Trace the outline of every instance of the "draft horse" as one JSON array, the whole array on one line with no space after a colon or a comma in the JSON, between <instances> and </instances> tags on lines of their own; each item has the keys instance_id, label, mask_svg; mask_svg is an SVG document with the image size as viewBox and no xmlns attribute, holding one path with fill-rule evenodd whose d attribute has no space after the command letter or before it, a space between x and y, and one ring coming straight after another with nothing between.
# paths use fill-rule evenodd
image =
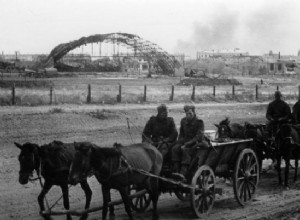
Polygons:
<instances>
[{"instance_id":1,"label":"draft horse","mask_svg":"<svg viewBox=\"0 0 300 220\"><path fill-rule=\"evenodd\" d=\"M153 208L152 219L158 219L157 208L157 203L159 194L158 183L158 179L147 176L140 172L142 170L151 173L155 175L159 175L162 167L163 158L160 152L153 146L147 143L133 144L126 147L116 143L114 148L102 148L90 143L75 143L76 152L75 157L71 166L69 177L70 182L74 184L86 177L86 176L92 169L97 179L102 186L103 200L103 206L102 219L106 219L108 208L108 204L110 200L110 189L115 189L119 191L123 200L126 211L130 219L134 219L131 212L130 201L128 197L129 193L129 185L133 184L138 186L140 188L144 188L148 190L153 204Z\"/></svg>"},{"instance_id":2,"label":"draft horse","mask_svg":"<svg viewBox=\"0 0 300 220\"><path fill-rule=\"evenodd\" d=\"M290 161L291 159L295 159L295 166L294 181L297 181L298 159L299 159L300 151L300 141L299 128L298 128L294 125L285 123L281 125L277 134L275 138L277 145L278 149L277 154L277 160L278 182L281 186L282 182L281 173L281 159L282 157L285 161L286 166L285 167L285 175L284 186L288 188L289 186L289 180L288 182L289 175Z\"/></svg>"},{"instance_id":3,"label":"draft horse","mask_svg":"<svg viewBox=\"0 0 300 220\"><path fill-rule=\"evenodd\" d=\"M64 208L67 210L69 209L69 202L68 177L71 164L74 157L75 152L75 148L73 143L65 143L58 141L54 141L48 144L40 146L36 144L28 142L24 144L14 143L21 151L18 158L20 164L19 179L19 183L23 185L28 183L33 175L34 169L40 179L40 173L44 179L44 184L40 183L43 185L42 190L38 197L38 201L40 209L40 214L46 219L51 219L49 215L44 215L41 213L45 210L44 201L45 196L54 184L60 186L62 191ZM87 179L81 179L80 184L85 193L86 199L85 209L89 208L92 196L92 192L87 182ZM87 213L80 218L83 219L87 219L88 215ZM70 220L73 218L68 214L66 219Z\"/></svg>"},{"instance_id":4,"label":"draft horse","mask_svg":"<svg viewBox=\"0 0 300 220\"><path fill-rule=\"evenodd\" d=\"M276 161L276 148L275 143L272 138L271 140L266 130L266 125L264 124L252 124L248 122L245 122L244 129L245 138L252 138L254 144L253 148L258 156L260 171L262 170L262 163L263 159L272 159L273 163Z\"/></svg>"},{"instance_id":5,"label":"draft horse","mask_svg":"<svg viewBox=\"0 0 300 220\"><path fill-rule=\"evenodd\" d=\"M221 139L224 138L244 138L244 126L238 123L230 123L230 121L228 117L227 117L218 124L214 124L217 128L217 132L216 136Z\"/></svg>"}]
</instances>

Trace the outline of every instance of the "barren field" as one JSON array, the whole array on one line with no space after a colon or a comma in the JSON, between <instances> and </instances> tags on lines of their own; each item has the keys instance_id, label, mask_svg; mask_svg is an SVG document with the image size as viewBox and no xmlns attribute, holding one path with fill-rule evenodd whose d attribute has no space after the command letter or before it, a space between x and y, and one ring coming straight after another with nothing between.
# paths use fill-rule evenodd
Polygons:
<instances>
[{"instance_id":1,"label":"barren field","mask_svg":"<svg viewBox=\"0 0 300 220\"><path fill-rule=\"evenodd\" d=\"M55 140L60 140L65 142L82 141L90 141L103 146L110 146L116 141L124 144L132 142L130 133L134 142L141 142L141 131L147 119L152 115L156 114L156 105L125 105L107 106L88 105L80 106L74 105L31 107L1 107L0 112L1 117L0 132L1 141L0 156L0 219L16 219L30 220L41 219L38 213L37 197L40 191L40 186L38 182L29 183L23 186L18 183L18 175L19 167L17 157L20 150L14 146L14 142L24 143L28 141L43 144ZM244 208L240 207L234 199L232 187L225 184L223 179L218 179L218 187L224 188L222 196L217 196L217 200L211 214L207 218L213 220L238 219L297 219L298 205L300 201L300 186L299 182L291 185L291 189L287 191L277 185L276 173L271 171L261 176L256 198L252 204ZM232 122L265 122L264 116L267 104L253 103L251 104L196 104L198 117L204 120L206 129L214 129L214 124L228 116ZM191 219L195 218L188 202L181 202L175 195L161 194L158 206L161 219ZM84 205L84 196L79 186L70 187L70 202L72 209L81 209ZM102 202L101 187L92 176L89 180L93 193L91 207L101 206ZM174 117L176 123L179 127L180 119L184 116L182 108L184 104L169 104L169 115ZM53 187L47 197L51 205L61 196L60 188ZM116 219L128 219L122 204L116 208ZM133 213L137 219L149 219L151 213L147 211L143 213ZM89 219L100 219L101 211L90 214ZM53 209L59 210L63 208L61 200ZM127 118L132 122L129 131L126 122ZM120 199L119 195L113 191L113 199ZM53 219L66 219L63 215ZM266 166L270 161L265 161Z\"/></svg>"}]
</instances>

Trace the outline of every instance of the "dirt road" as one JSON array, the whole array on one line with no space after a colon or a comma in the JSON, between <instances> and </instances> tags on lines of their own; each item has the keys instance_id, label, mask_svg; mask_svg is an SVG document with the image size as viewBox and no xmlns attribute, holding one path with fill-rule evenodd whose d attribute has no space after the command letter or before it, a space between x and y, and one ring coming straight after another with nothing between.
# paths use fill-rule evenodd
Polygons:
<instances>
[{"instance_id":1,"label":"dirt road","mask_svg":"<svg viewBox=\"0 0 300 220\"><path fill-rule=\"evenodd\" d=\"M0 128L0 140L1 144L0 151L0 219L19 219L30 220L41 219L38 213L37 197L40 191L39 182L34 182L23 186L18 183L18 176L19 166L17 158L19 151L12 143L17 142L23 143L28 141L43 144L55 140L60 140L65 142L82 141L90 141L103 146L110 146L115 142L125 143L137 142L141 141L141 130L150 116L156 114L155 106L144 106L140 107L130 106L72 106L40 107L36 108L28 107L17 108L13 107L0 108L1 123ZM297 212L300 199L300 185L297 181L288 191L277 186L276 175L273 171L262 175L256 199L249 207L241 208L234 199L232 187L225 184L222 179L218 179L218 187L223 187L223 195L218 197L212 212L208 218L212 220L239 219L290 219L298 214L290 214L288 218L284 217L287 211ZM232 122L264 122L266 104L233 104L227 105L223 104L217 105L208 104L206 105L197 105L197 114L205 123L206 129L214 129L214 125L228 116ZM164 194L160 196L158 207L161 219L194 219L193 213L188 202L180 202L175 195ZM79 186L70 188L71 208L80 209L84 206L84 198L83 193ZM92 207L102 205L101 187L93 177L88 179L93 191ZM183 116L182 104L170 105L169 115L174 117L177 126ZM61 196L60 188L54 187L47 196L51 205ZM122 219L127 218L122 204L116 208L116 219ZM149 219L151 212L133 214L138 219ZM101 212L91 213L89 219L100 219ZM54 209L63 209L61 200ZM119 198L118 194L114 192L113 199ZM131 122L129 130L127 124L127 118ZM65 219L65 217L55 217L55 219Z\"/></svg>"}]
</instances>

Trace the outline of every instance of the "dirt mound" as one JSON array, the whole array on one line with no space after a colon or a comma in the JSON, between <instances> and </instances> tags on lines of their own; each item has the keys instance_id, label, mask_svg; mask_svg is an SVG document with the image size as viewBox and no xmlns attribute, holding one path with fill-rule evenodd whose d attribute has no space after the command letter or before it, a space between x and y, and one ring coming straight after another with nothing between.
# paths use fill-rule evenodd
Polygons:
<instances>
[{"instance_id":1,"label":"dirt mound","mask_svg":"<svg viewBox=\"0 0 300 220\"><path fill-rule=\"evenodd\" d=\"M177 85L189 86L191 85L200 86L202 85L206 86L223 85L241 85L242 83L235 79L211 78L184 78L186 79L182 79Z\"/></svg>"}]
</instances>

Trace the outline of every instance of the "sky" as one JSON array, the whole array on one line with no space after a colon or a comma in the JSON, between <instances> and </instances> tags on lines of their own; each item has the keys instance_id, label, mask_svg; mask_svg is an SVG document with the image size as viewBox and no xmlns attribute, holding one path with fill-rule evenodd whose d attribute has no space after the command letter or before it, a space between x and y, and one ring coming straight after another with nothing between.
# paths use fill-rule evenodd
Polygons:
<instances>
[{"instance_id":1,"label":"sky","mask_svg":"<svg viewBox=\"0 0 300 220\"><path fill-rule=\"evenodd\" d=\"M300 0L294 0L0 0L0 53L12 54L18 51L22 54L48 54L56 46L61 43L66 43L89 35L121 32L135 34L142 38L158 45L168 52L174 54L180 53L192 57L196 57L196 51L216 49L229 49L238 48L253 55L262 55L272 50L274 54L279 52L284 55L296 55L300 47Z\"/></svg>"}]
</instances>

